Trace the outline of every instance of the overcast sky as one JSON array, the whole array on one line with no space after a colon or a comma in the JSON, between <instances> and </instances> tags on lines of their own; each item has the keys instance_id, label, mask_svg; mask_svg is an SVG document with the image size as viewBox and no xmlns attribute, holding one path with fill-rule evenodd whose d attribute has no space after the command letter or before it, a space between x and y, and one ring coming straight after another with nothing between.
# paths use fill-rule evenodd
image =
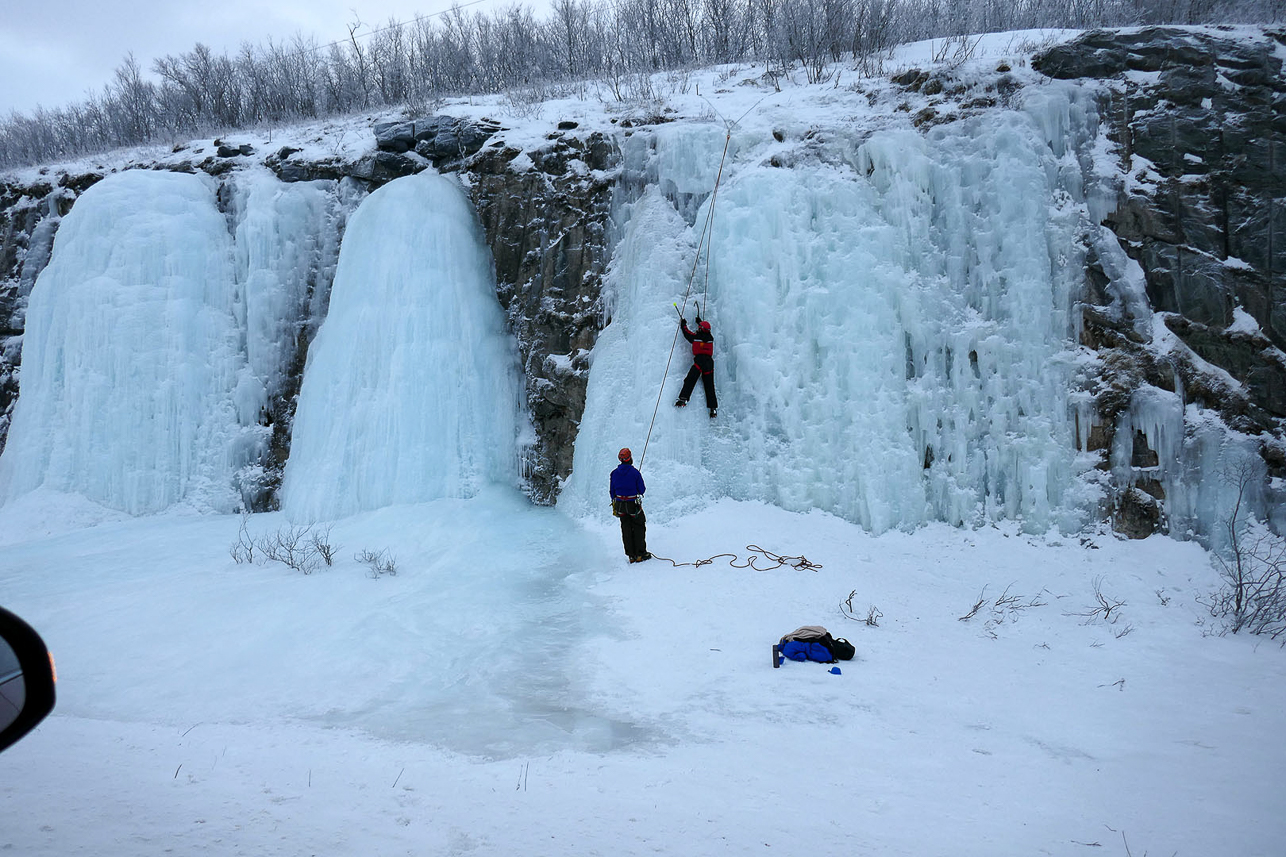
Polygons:
<instances>
[{"instance_id":1,"label":"overcast sky","mask_svg":"<svg viewBox=\"0 0 1286 857\"><path fill-rule=\"evenodd\" d=\"M298 32L315 36L321 45L347 36L346 23L360 18L366 31L386 24L391 16L403 21L449 9L451 0L276 0L270 3L247 0L216 0L199 3L181 0L0 0L0 117L7 117L12 109L29 113L38 103L50 109L85 100L87 91L99 92L129 51L146 71L157 57L189 51L199 40L218 52L234 53L242 42L263 43L267 38L288 39ZM512 5L515 0L485 0L468 10L491 12ZM541 8L528 0L521 5Z\"/></svg>"}]
</instances>

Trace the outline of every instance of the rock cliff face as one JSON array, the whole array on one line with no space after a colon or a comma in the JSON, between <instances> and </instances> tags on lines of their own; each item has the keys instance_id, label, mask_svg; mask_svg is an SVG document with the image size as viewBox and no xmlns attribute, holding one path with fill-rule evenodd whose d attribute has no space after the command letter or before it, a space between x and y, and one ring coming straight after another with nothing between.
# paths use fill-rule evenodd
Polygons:
<instances>
[{"instance_id":1,"label":"rock cliff face","mask_svg":"<svg viewBox=\"0 0 1286 857\"><path fill-rule=\"evenodd\" d=\"M1167 528L1166 492L1157 478L1157 453L1138 430L1127 439L1115 438L1123 414L1140 391L1152 386L1219 414L1228 430L1255 437L1272 485L1286 475L1286 354L1286 146L1286 77L1282 76L1286 30L1268 30L1265 39L1245 40L1232 31L1153 28L1127 32L1093 31L1034 57L1032 66L1054 78L1100 80L1100 111L1119 171L1113 208L1104 221L1144 277L1148 306L1118 300L1114 282L1128 275L1091 252L1083 307L1082 343L1100 352L1101 368L1090 384L1096 413L1086 448L1101 453L1105 469L1111 466L1112 450L1128 463L1128 478L1115 478L1113 524L1127 535L1141 536Z\"/></svg>"},{"instance_id":2,"label":"rock cliff face","mask_svg":"<svg viewBox=\"0 0 1286 857\"><path fill-rule=\"evenodd\" d=\"M527 402L536 433L524 462L524 486L534 502L554 504L562 480L570 473L577 426L584 407L588 368L587 357L603 324L600 287L608 253L607 224L611 213L618 148L602 133L576 134L574 123L564 123L540 145L524 151L500 143L482 148L501 126L436 115L419 121L374 125L375 150L360 158L303 159L298 150L283 147L261 159L283 182L334 180L337 194L352 198L398 177L430 168L459 173L470 190L495 258L498 297L517 340L527 382ZM102 173L62 174L52 181L0 184L0 451L3 447L19 385L21 346L26 299L49 258L58 225L79 194L102 178ZM255 510L275 508L274 494L289 448L289 429L307 348L322 318L303 320L299 346L281 398L272 402L268 416L274 432L264 476L246 497ZM219 201L227 208L229 180L255 153L249 145L229 146L215 142L213 155L201 150L175 152L177 157L137 167L207 173L220 181ZM330 283L325 277L315 285L321 292L309 302L324 315Z\"/></svg>"},{"instance_id":3,"label":"rock cliff face","mask_svg":"<svg viewBox=\"0 0 1286 857\"><path fill-rule=\"evenodd\" d=\"M14 403L18 395L21 343L27 299L39 273L49 261L54 236L62 216L68 212L78 193L102 177L92 175L73 180L66 176L57 184L41 182L29 187L0 182L0 452L4 447Z\"/></svg>"},{"instance_id":4,"label":"rock cliff face","mask_svg":"<svg viewBox=\"0 0 1286 857\"><path fill-rule=\"evenodd\" d=\"M1226 435L1252 439L1268 475L1262 495L1268 509L1286 506L1286 240L1286 77L1286 29L1246 39L1243 31L1155 29L1092 32L1036 55L1032 66L1052 77L1083 80L1097 92L1104 145L1092 168L1112 175L1086 175L1086 184L1109 190L1096 204L1110 234L1089 236L1079 338L1097 357L1082 375L1082 448L1097 455L1111 501L1104 514L1120 532L1136 537L1173 528L1175 469L1166 470L1154 434L1137 419L1141 399L1154 389L1203 414L1182 416L1185 433L1213 412ZM534 501L553 504L571 468L574 443L585 402L589 355L605 322L603 279L611 250L609 225L617 198L629 193L616 137L560 122L537 145L513 146L499 123L433 116L372 126L374 143L359 156L308 157L292 147L259 154L245 145L186 150L138 167L205 172L226 183L237 168L252 163L267 166L284 182L330 179L353 195L430 167L459 174L472 195L495 260L497 293L519 347L534 433L522 476ZM26 297L48 258L59 220L101 173L54 174L35 181L0 183L0 450L20 382L19 363ZM289 395L276 405L271 470L286 460L294 399ZM934 87L933 76L914 70L893 79L899 86ZM321 322L329 282L320 282L314 317L304 327L309 334ZM273 506L270 477L255 508ZM998 106L993 98L962 105L977 111ZM302 371L307 335L291 371ZM927 115L914 123L927 132L935 120ZM297 376L282 389L298 390Z\"/></svg>"},{"instance_id":5,"label":"rock cliff face","mask_svg":"<svg viewBox=\"0 0 1286 857\"><path fill-rule=\"evenodd\" d=\"M491 147L470 163L474 197L495 258L498 294L518 341L527 381L527 398L537 437L527 476L531 496L540 503L554 503L562 480L570 473L577 428L585 406L589 354L603 325L602 280L609 253L607 227L612 207L615 171L621 153L604 135L574 136L572 127L562 127L545 148L528 155L535 168L512 173L510 166L521 153L510 147Z\"/></svg>"}]
</instances>

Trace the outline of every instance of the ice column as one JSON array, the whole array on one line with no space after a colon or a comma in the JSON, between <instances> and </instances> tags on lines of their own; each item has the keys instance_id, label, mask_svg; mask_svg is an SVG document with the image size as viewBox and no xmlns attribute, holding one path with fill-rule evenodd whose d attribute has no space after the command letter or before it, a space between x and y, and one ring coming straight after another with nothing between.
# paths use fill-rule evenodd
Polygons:
<instances>
[{"instance_id":1,"label":"ice column","mask_svg":"<svg viewBox=\"0 0 1286 857\"><path fill-rule=\"evenodd\" d=\"M335 183L326 181L283 183L266 170L249 170L238 173L232 183L233 214L236 222L234 256L236 276L244 294L243 313L248 371L262 384L264 399L277 393L298 344L298 337L305 323L310 289L325 277L324 267L334 265L337 212Z\"/></svg>"},{"instance_id":2,"label":"ice column","mask_svg":"<svg viewBox=\"0 0 1286 857\"><path fill-rule=\"evenodd\" d=\"M21 389L8 442L0 462L0 499L7 500L40 486L81 494L104 505L135 514L160 510L183 500L201 509L231 510L237 501L230 484L240 430L231 395L244 359L240 349L230 235L207 178L168 172L135 170L108 177L85 192L61 225L50 262L31 292L24 342Z\"/></svg>"},{"instance_id":3,"label":"ice column","mask_svg":"<svg viewBox=\"0 0 1286 857\"><path fill-rule=\"evenodd\" d=\"M309 351L282 490L282 508L296 520L324 520L390 505L473 495L488 482L516 483L520 390L517 356L496 297L489 252L467 197L452 180L431 173L392 181L369 196L352 216L342 245L328 315Z\"/></svg>"}]
</instances>

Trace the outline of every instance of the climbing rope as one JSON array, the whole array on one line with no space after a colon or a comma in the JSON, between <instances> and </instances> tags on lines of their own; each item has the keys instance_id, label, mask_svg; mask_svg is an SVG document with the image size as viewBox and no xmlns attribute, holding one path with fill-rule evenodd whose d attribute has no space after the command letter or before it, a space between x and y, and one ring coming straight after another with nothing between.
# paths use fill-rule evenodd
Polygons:
<instances>
[{"instance_id":1,"label":"climbing rope","mask_svg":"<svg viewBox=\"0 0 1286 857\"><path fill-rule=\"evenodd\" d=\"M797 570L810 570L815 571L823 567L821 564L811 562L804 556L785 556L776 554L755 544L749 544L745 549L751 553L744 562L740 562L740 555L731 553L721 553L705 559L700 559L689 562L681 562L652 553L652 558L671 562L674 567L691 566L697 568L713 563L717 559L729 557L729 567L741 569L748 568L762 572L771 571L786 565L789 565ZM775 564L761 568L756 563L756 559L762 559Z\"/></svg>"},{"instance_id":2,"label":"climbing rope","mask_svg":"<svg viewBox=\"0 0 1286 857\"><path fill-rule=\"evenodd\" d=\"M691 294L704 246L706 265L701 304L701 313L705 313L708 306L708 296L710 244L713 232L712 226L718 194L731 137L731 131L769 96L765 96L757 101L734 121L728 122L709 99L702 97L725 124L725 142L718 169L709 207L685 293L683 307L678 311L682 319ZM642 468L664 391L664 385L671 364L679 333L677 328L673 338L645 442L638 466Z\"/></svg>"},{"instance_id":3,"label":"climbing rope","mask_svg":"<svg viewBox=\"0 0 1286 857\"><path fill-rule=\"evenodd\" d=\"M731 136L731 126L727 126L725 142L710 203L685 293L683 307L678 311L682 318L691 293L704 246L706 253L706 275L703 296L708 293L709 261L709 239L718 192ZM664 385L671 364L679 333L677 328L674 334L651 420L642 453L639 460L639 467L642 468L664 391Z\"/></svg>"}]
</instances>

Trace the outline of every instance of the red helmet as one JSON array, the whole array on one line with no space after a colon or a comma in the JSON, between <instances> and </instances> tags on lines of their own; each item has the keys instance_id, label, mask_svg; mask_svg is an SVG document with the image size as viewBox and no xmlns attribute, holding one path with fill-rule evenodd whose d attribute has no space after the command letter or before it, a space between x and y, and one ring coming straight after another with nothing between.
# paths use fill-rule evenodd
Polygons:
<instances>
[{"instance_id":1,"label":"red helmet","mask_svg":"<svg viewBox=\"0 0 1286 857\"><path fill-rule=\"evenodd\" d=\"M705 331L710 331L711 327L710 322L702 320L698 325L699 329Z\"/></svg>"},{"instance_id":2,"label":"red helmet","mask_svg":"<svg viewBox=\"0 0 1286 857\"><path fill-rule=\"evenodd\" d=\"M628 463L632 461L632 454L630 448L622 448L617 455L620 462Z\"/></svg>"}]
</instances>

